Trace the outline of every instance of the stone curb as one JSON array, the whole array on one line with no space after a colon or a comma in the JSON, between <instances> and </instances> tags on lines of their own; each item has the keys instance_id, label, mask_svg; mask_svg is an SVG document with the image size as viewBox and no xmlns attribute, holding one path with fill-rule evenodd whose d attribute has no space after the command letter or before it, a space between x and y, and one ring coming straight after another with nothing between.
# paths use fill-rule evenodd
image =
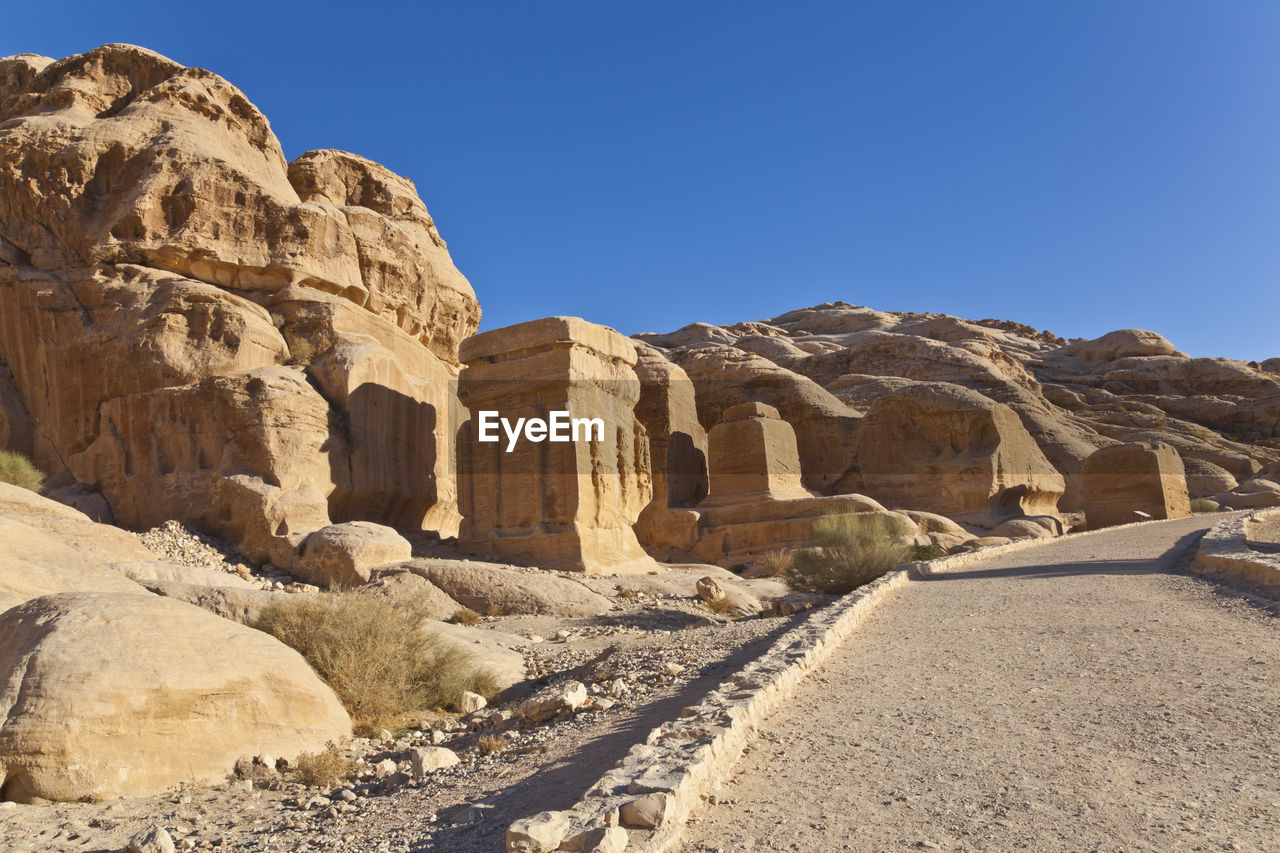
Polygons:
<instances>
[{"instance_id":1,"label":"stone curb","mask_svg":"<svg viewBox=\"0 0 1280 853\"><path fill-rule=\"evenodd\" d=\"M606 773L568 810L544 812L513 822L508 829L506 843L509 853L550 853L557 850L578 853L666 853L676 847L687 821L705 795L726 781L748 743L755 738L760 724L794 693L797 686L810 672L819 668L880 602L912 579L947 573L984 560L1071 539L1151 524L1147 521L1064 536L1018 541L930 561L906 564L811 615L805 622L780 636L768 650L706 695L698 704L684 708L680 719L666 722L651 731L644 742L633 746L615 768Z\"/></svg>"},{"instance_id":2,"label":"stone curb","mask_svg":"<svg viewBox=\"0 0 1280 853\"><path fill-rule=\"evenodd\" d=\"M1280 509L1268 509L1248 515L1235 515L1215 524L1202 539L1191 568L1196 572L1218 580L1241 585L1270 596L1280 597L1280 554L1268 554L1249 548L1246 541L1248 526L1280 515Z\"/></svg>"}]
</instances>

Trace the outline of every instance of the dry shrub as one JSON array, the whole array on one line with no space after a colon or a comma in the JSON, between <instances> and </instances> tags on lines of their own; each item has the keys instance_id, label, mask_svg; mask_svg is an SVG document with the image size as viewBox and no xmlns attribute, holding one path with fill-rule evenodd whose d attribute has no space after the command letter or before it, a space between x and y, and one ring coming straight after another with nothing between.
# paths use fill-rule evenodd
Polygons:
<instances>
[{"instance_id":1,"label":"dry shrub","mask_svg":"<svg viewBox=\"0 0 1280 853\"><path fill-rule=\"evenodd\" d=\"M702 599L705 606L714 613L721 615L728 616L733 615L734 607L733 603L727 594L722 597L710 600Z\"/></svg>"},{"instance_id":2,"label":"dry shrub","mask_svg":"<svg viewBox=\"0 0 1280 853\"><path fill-rule=\"evenodd\" d=\"M497 691L492 674L475 666L469 654L424 627L425 613L411 601L386 599L356 594L317 594L291 597L267 607L254 626L273 635L302 654L322 678L334 689L361 734L392 727L405 715L439 707L455 707L463 691L472 691L491 699Z\"/></svg>"},{"instance_id":3,"label":"dry shrub","mask_svg":"<svg viewBox=\"0 0 1280 853\"><path fill-rule=\"evenodd\" d=\"M302 753L292 765L291 771L297 780L306 786L331 787L354 777L357 771L356 763L334 746L330 746L326 751L318 753Z\"/></svg>"},{"instance_id":4,"label":"dry shrub","mask_svg":"<svg viewBox=\"0 0 1280 853\"><path fill-rule=\"evenodd\" d=\"M1220 511L1220 505L1214 501L1207 498L1198 498L1190 502L1190 508L1193 513L1215 513Z\"/></svg>"},{"instance_id":5,"label":"dry shrub","mask_svg":"<svg viewBox=\"0 0 1280 853\"><path fill-rule=\"evenodd\" d=\"M297 337L289 346L290 355L286 359L284 363L291 366L305 366L311 364L317 354L316 346L305 338Z\"/></svg>"},{"instance_id":6,"label":"dry shrub","mask_svg":"<svg viewBox=\"0 0 1280 853\"><path fill-rule=\"evenodd\" d=\"M5 482L38 493L43 485L45 478L44 474L24 455L15 451L0 449L0 482Z\"/></svg>"},{"instance_id":7,"label":"dry shrub","mask_svg":"<svg viewBox=\"0 0 1280 853\"><path fill-rule=\"evenodd\" d=\"M501 735L488 734L480 737L477 742L477 747L481 755L485 756L502 752L506 749L508 745L505 737Z\"/></svg>"},{"instance_id":8,"label":"dry shrub","mask_svg":"<svg viewBox=\"0 0 1280 853\"><path fill-rule=\"evenodd\" d=\"M455 611L448 619L450 623L468 626L472 626L478 624L481 620L480 614L469 608L464 607Z\"/></svg>"},{"instance_id":9,"label":"dry shrub","mask_svg":"<svg viewBox=\"0 0 1280 853\"><path fill-rule=\"evenodd\" d=\"M947 550L936 543L932 543L928 545L917 545L911 547L910 559L913 561L928 561L942 558L948 556Z\"/></svg>"},{"instance_id":10,"label":"dry shrub","mask_svg":"<svg viewBox=\"0 0 1280 853\"><path fill-rule=\"evenodd\" d=\"M784 578L791 565L793 557L791 552L780 550L772 550L762 555L761 562L767 577Z\"/></svg>"},{"instance_id":11,"label":"dry shrub","mask_svg":"<svg viewBox=\"0 0 1280 853\"><path fill-rule=\"evenodd\" d=\"M815 523L810 546L794 552L785 576L792 590L842 595L878 578L911 558L911 546L904 542L905 524L897 517L869 514L837 514L824 517Z\"/></svg>"}]
</instances>

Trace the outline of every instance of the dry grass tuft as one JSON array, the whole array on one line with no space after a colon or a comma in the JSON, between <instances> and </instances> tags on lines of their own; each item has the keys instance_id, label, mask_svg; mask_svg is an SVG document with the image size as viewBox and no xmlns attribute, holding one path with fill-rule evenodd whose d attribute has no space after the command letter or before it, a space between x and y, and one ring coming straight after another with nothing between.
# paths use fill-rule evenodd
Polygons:
<instances>
[{"instance_id":1,"label":"dry grass tuft","mask_svg":"<svg viewBox=\"0 0 1280 853\"><path fill-rule=\"evenodd\" d=\"M793 553L781 550L772 550L763 555L761 561L767 577L784 578L792 563Z\"/></svg>"},{"instance_id":2,"label":"dry grass tuft","mask_svg":"<svg viewBox=\"0 0 1280 853\"><path fill-rule=\"evenodd\" d=\"M477 748L481 755L485 756L502 753L507 748L508 744L505 737L501 735L488 734L480 737L477 742Z\"/></svg>"},{"instance_id":3,"label":"dry grass tuft","mask_svg":"<svg viewBox=\"0 0 1280 853\"><path fill-rule=\"evenodd\" d=\"M15 451L0 449L0 482L5 482L38 493L41 489L45 480L44 474L24 455Z\"/></svg>"},{"instance_id":4,"label":"dry grass tuft","mask_svg":"<svg viewBox=\"0 0 1280 853\"><path fill-rule=\"evenodd\" d=\"M492 699L497 687L490 673L475 666L468 654L424 627L425 614L412 603L356 594L317 594L292 597L269 606L254 625L300 652L336 693L351 715L358 733L370 733L382 728L395 728L405 715L439 707L455 707L463 691L472 691Z\"/></svg>"},{"instance_id":5,"label":"dry grass tuft","mask_svg":"<svg viewBox=\"0 0 1280 853\"><path fill-rule=\"evenodd\" d=\"M1190 502L1190 508L1193 513L1214 513L1219 512L1221 508L1219 504L1212 500L1207 498L1198 498Z\"/></svg>"},{"instance_id":6,"label":"dry grass tuft","mask_svg":"<svg viewBox=\"0 0 1280 853\"><path fill-rule=\"evenodd\" d=\"M469 626L473 626L481 622L481 618L479 614L469 608L464 607L455 611L448 619L450 623Z\"/></svg>"},{"instance_id":7,"label":"dry grass tuft","mask_svg":"<svg viewBox=\"0 0 1280 853\"><path fill-rule=\"evenodd\" d=\"M841 595L878 578L897 566L911 559L913 549L903 540L904 526L899 519L878 515L845 514L826 516L815 523L811 546L793 552L791 564L786 571L786 580L793 590Z\"/></svg>"},{"instance_id":8,"label":"dry grass tuft","mask_svg":"<svg viewBox=\"0 0 1280 853\"><path fill-rule=\"evenodd\" d=\"M318 753L304 753L299 756L290 769L296 780L307 786L324 787L331 787L354 777L357 771L356 763L334 746L330 746L326 751Z\"/></svg>"}]
</instances>

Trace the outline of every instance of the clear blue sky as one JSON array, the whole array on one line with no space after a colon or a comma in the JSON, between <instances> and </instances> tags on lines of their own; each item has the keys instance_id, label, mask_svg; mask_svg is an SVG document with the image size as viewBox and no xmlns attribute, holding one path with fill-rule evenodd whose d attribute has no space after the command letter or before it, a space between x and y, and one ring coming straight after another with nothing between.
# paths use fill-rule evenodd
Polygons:
<instances>
[{"instance_id":1,"label":"clear blue sky","mask_svg":"<svg viewBox=\"0 0 1280 853\"><path fill-rule=\"evenodd\" d=\"M389 10L385 3L160 2L10 3L0 37L0 55L29 51L59 57L115 40L136 43L227 76L269 116L289 158L312 148L343 147L412 177L482 302L485 329L548 314L575 314L631 332L768 317L796 307L840 299L873 307L1019 320L1073 338L1131 326L1155 329L1195 356L1280 357L1280 4L1270 0L1120 0L773 3L743 2L418 2Z\"/></svg>"}]
</instances>

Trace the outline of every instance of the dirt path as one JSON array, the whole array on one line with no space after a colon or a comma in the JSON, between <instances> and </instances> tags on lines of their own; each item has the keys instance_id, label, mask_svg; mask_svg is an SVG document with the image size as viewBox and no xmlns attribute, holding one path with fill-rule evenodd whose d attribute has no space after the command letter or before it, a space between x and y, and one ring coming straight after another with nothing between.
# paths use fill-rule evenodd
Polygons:
<instances>
[{"instance_id":1,"label":"dirt path","mask_svg":"<svg viewBox=\"0 0 1280 853\"><path fill-rule=\"evenodd\" d=\"M1072 540L979 563L963 572L912 583L873 614L823 671L805 683L790 707L773 718L715 804L689 827L685 851L981 850L1280 850L1280 621L1272 610L1219 591L1206 581L1175 573L1187 542L1214 519L1192 518Z\"/></svg>"}]
</instances>

